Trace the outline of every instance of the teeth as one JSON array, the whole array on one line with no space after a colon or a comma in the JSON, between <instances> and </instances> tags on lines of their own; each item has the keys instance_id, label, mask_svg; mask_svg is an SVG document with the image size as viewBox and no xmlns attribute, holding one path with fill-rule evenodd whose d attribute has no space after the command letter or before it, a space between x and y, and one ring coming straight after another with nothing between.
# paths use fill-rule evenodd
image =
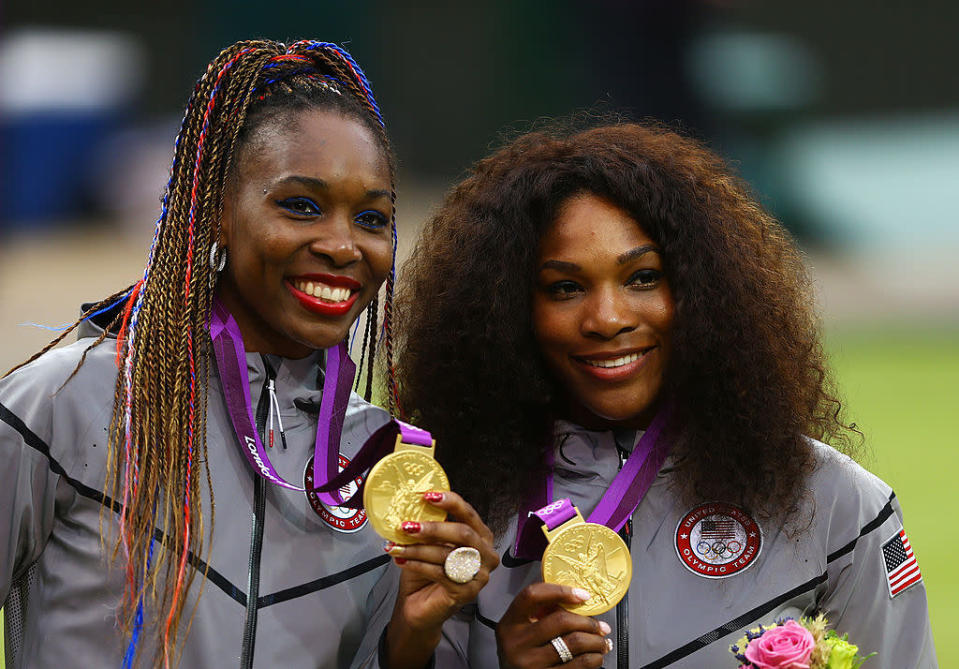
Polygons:
<instances>
[{"instance_id":1,"label":"teeth","mask_svg":"<svg viewBox=\"0 0 959 669\"><path fill-rule=\"evenodd\" d=\"M641 357L641 353L633 353L619 358L603 360L585 360L583 361L592 366L604 368L613 368L622 366L628 364L637 360Z\"/></svg>"},{"instance_id":2,"label":"teeth","mask_svg":"<svg viewBox=\"0 0 959 669\"><path fill-rule=\"evenodd\" d=\"M351 291L347 288L333 287L320 283L300 281L295 281L294 286L302 292L329 302L341 302L346 300L351 296Z\"/></svg>"}]
</instances>

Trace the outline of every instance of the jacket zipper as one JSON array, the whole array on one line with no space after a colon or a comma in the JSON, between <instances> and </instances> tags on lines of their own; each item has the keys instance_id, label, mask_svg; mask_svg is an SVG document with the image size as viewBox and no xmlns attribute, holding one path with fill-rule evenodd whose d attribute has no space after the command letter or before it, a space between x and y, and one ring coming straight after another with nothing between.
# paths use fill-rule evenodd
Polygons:
<instances>
[{"instance_id":1,"label":"jacket zipper","mask_svg":"<svg viewBox=\"0 0 959 669\"><path fill-rule=\"evenodd\" d=\"M629 669L629 596L628 590L616 607L617 649L617 669ZM631 553L632 521L630 517L621 529L619 533L626 544L627 548ZM625 462L626 454L617 446L619 457L619 469L621 470Z\"/></svg>"},{"instance_id":2,"label":"jacket zipper","mask_svg":"<svg viewBox=\"0 0 959 669\"><path fill-rule=\"evenodd\" d=\"M618 669L629 669L629 649L628 645L629 639L629 596L628 591L617 605L616 610L617 640L617 665ZM631 549L632 522L630 518L620 531L620 535L624 540L628 549Z\"/></svg>"},{"instance_id":3,"label":"jacket zipper","mask_svg":"<svg viewBox=\"0 0 959 669\"><path fill-rule=\"evenodd\" d=\"M247 607L240 667L244 669L252 669L254 655L256 635L261 556L265 515L265 490L266 482L264 478L254 473L254 508L253 512L249 561ZM265 439L265 428L270 408L269 386L275 379L276 375L264 356L263 358L266 376L256 410L256 427L262 443Z\"/></svg>"}]
</instances>

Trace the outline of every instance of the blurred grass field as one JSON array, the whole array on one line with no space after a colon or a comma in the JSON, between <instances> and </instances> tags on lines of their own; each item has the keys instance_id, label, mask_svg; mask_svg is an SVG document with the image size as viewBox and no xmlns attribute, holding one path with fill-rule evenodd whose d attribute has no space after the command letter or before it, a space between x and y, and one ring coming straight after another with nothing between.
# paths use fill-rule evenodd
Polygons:
<instances>
[{"instance_id":1,"label":"blurred grass field","mask_svg":"<svg viewBox=\"0 0 959 669\"><path fill-rule=\"evenodd\" d=\"M827 346L846 406L847 416L865 432L867 449L863 463L893 487L905 512L905 526L924 575L940 667L959 666L959 638L949 632L952 623L959 620L959 572L952 567L952 553L957 543L950 528L953 517L947 498L959 471L959 330L909 332L902 330L878 334L873 330L833 332L827 338ZM0 669L3 655L0 639Z\"/></svg>"},{"instance_id":2,"label":"blurred grass field","mask_svg":"<svg viewBox=\"0 0 959 669\"><path fill-rule=\"evenodd\" d=\"M959 346L959 330L912 332L901 330L882 333L865 331L833 333L826 340L848 415L865 433L867 450L862 463L892 486L903 508L905 527L919 562L927 590L934 637L940 667L959 667L959 638L948 631L959 618L959 575L952 562L956 539L951 529L954 516L950 500L959 474Z\"/></svg>"}]
</instances>

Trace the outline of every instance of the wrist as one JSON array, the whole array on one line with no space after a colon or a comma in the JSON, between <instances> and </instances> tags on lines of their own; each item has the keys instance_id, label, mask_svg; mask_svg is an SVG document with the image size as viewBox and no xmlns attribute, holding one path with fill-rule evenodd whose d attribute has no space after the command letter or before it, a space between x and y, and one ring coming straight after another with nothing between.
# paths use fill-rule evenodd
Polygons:
<instances>
[{"instance_id":1,"label":"wrist","mask_svg":"<svg viewBox=\"0 0 959 669\"><path fill-rule=\"evenodd\" d=\"M442 627L413 628L407 621L394 617L389 623L381 638L380 647L380 662L383 669L431 669L433 665L433 656L442 636Z\"/></svg>"}]
</instances>

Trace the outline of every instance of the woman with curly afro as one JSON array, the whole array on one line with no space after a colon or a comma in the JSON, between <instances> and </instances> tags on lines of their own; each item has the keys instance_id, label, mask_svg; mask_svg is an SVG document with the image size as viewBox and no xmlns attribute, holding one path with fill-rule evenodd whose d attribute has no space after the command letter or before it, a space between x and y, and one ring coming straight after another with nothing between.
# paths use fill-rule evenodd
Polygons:
<instances>
[{"instance_id":1,"label":"woman with curly afro","mask_svg":"<svg viewBox=\"0 0 959 669\"><path fill-rule=\"evenodd\" d=\"M404 415L432 432L453 488L474 506L495 533L502 565L473 604L448 620L437 657L439 666L506 667L733 667L730 647L748 630L777 619L825 614L829 624L858 644L875 669L936 666L924 588L893 491L850 459L856 429L843 421L822 349L809 278L795 244L716 155L698 143L659 127L626 123L577 131L527 133L477 164L428 223L406 268L397 310L398 399ZM588 519L618 532L632 558L631 578L621 555L606 555L606 567L581 568L601 550L585 543L559 567L551 557L547 569L580 576L582 587L543 582L541 563L545 542L536 510L566 498ZM614 585L625 580L626 596L600 616L578 615L592 599L615 599ZM418 557L413 546L404 551L405 569Z\"/></svg>"}]
</instances>

